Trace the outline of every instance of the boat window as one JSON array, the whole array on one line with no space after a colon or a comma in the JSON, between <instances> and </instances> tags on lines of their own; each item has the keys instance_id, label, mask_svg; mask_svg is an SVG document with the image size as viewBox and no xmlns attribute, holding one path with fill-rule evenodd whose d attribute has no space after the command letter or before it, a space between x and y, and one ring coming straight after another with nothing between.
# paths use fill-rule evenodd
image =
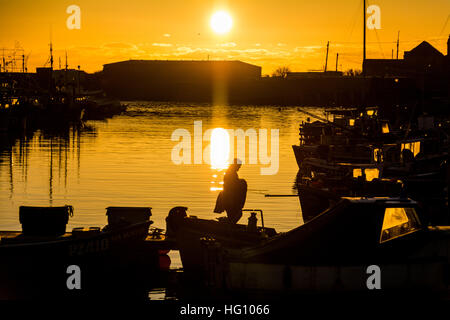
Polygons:
<instances>
[{"instance_id":1,"label":"boat window","mask_svg":"<svg viewBox=\"0 0 450 320\"><path fill-rule=\"evenodd\" d=\"M420 228L420 223L417 216L416 212L414 208L386 208L385 210L383 223L380 240L380 243L408 234L417 230Z\"/></svg>"},{"instance_id":2,"label":"boat window","mask_svg":"<svg viewBox=\"0 0 450 320\"><path fill-rule=\"evenodd\" d=\"M353 177L356 178L362 175L362 170L358 168L354 168L353 171Z\"/></svg>"},{"instance_id":3,"label":"boat window","mask_svg":"<svg viewBox=\"0 0 450 320\"><path fill-rule=\"evenodd\" d=\"M374 179L379 178L379 169L375 168L371 169L365 169L366 176L366 180L368 181L372 181Z\"/></svg>"},{"instance_id":4,"label":"boat window","mask_svg":"<svg viewBox=\"0 0 450 320\"><path fill-rule=\"evenodd\" d=\"M349 119L349 126L354 126L355 124L355 119Z\"/></svg>"},{"instance_id":5,"label":"boat window","mask_svg":"<svg viewBox=\"0 0 450 320\"><path fill-rule=\"evenodd\" d=\"M383 157L382 150L378 148L377 148L375 149L374 149L373 153L374 157L374 161L378 163L381 163L383 161Z\"/></svg>"},{"instance_id":6,"label":"boat window","mask_svg":"<svg viewBox=\"0 0 450 320\"><path fill-rule=\"evenodd\" d=\"M356 178L361 176L365 175L365 181L371 181L376 178L379 178L379 169L375 168L367 168L363 169L359 168L354 168L353 171L353 177Z\"/></svg>"},{"instance_id":7,"label":"boat window","mask_svg":"<svg viewBox=\"0 0 450 320\"><path fill-rule=\"evenodd\" d=\"M389 124L386 122L385 121L382 125L382 133L388 133L390 132L389 128Z\"/></svg>"},{"instance_id":8,"label":"boat window","mask_svg":"<svg viewBox=\"0 0 450 320\"><path fill-rule=\"evenodd\" d=\"M405 150L403 149L407 149L409 150L413 153L414 157L420 152L420 149L421 145L420 141L416 141L416 142L407 143L403 143L401 146L401 151Z\"/></svg>"}]
</instances>

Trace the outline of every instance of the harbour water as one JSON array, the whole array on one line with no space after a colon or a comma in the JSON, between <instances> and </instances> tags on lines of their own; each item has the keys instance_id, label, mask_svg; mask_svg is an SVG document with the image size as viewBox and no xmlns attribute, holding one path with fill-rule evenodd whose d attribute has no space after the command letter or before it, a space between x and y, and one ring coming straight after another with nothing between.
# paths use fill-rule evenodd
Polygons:
<instances>
[{"instance_id":1,"label":"harbour water","mask_svg":"<svg viewBox=\"0 0 450 320\"><path fill-rule=\"evenodd\" d=\"M253 128L259 136L259 129L267 129L270 137L271 129L279 129L279 153L271 155L274 162L277 155L279 160L278 173L271 175L261 175L261 169L270 166L262 163L249 164L250 141L246 140L246 162L239 172L240 178L246 179L248 186L246 208L263 209L265 224L281 231L286 231L302 223L298 197L265 197L264 194L294 194L293 185L298 168L290 145L297 144L299 123L308 117L295 107L251 106L213 106L209 105L137 102L128 102L128 108L125 113L107 120L87 122L85 127L79 129L69 128L62 132L35 132L32 136L17 140L10 150L3 150L0 155L0 225L3 230L21 230L18 215L20 205L46 206L73 205L75 215L70 219L67 229L83 226L102 226L106 224L105 208L109 206L152 206L154 227L165 228L165 217L173 206L186 206L190 215L211 219L221 216L213 212L216 198L220 188L224 170L215 169L209 164L175 164L172 160L172 150L180 142L170 139L175 129L186 129L192 136L192 160L194 151L194 121L201 121L203 134L209 129L220 128L246 131ZM176 252L171 252L172 268L181 267L181 262ZM320 115L323 110L311 107L308 111ZM248 223L245 213L240 223ZM202 145L203 150L210 142L204 141Z\"/></svg>"}]
</instances>

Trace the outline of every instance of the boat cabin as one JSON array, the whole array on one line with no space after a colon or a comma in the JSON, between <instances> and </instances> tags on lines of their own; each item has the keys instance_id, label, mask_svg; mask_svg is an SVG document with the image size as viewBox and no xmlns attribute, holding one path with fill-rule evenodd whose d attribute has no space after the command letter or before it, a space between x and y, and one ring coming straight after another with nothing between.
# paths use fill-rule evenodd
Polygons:
<instances>
[{"instance_id":1,"label":"boat cabin","mask_svg":"<svg viewBox=\"0 0 450 320\"><path fill-rule=\"evenodd\" d=\"M326 264L343 264L380 263L405 258L411 250L418 249L411 243L416 243L418 238L426 228L421 222L419 205L414 201L404 198L343 198L340 202L306 223L286 233L278 235L257 246L243 249L232 258L242 262L273 263L295 265Z\"/></svg>"}]
</instances>

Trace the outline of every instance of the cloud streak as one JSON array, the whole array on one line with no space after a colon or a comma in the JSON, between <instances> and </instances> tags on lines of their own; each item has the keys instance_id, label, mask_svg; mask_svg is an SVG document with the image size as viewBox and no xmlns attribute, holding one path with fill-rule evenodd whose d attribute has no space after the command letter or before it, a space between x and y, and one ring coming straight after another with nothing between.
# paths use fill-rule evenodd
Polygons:
<instances>
[{"instance_id":1,"label":"cloud streak","mask_svg":"<svg viewBox=\"0 0 450 320\"><path fill-rule=\"evenodd\" d=\"M152 43L152 46L161 47L172 47L173 45L169 43Z\"/></svg>"}]
</instances>

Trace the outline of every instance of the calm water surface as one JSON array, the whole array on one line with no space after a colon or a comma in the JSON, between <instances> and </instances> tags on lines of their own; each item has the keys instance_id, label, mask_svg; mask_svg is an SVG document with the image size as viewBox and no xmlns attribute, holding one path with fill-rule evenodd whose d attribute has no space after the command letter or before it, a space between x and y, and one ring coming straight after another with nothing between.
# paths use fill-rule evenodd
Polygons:
<instances>
[{"instance_id":1,"label":"calm water surface","mask_svg":"<svg viewBox=\"0 0 450 320\"><path fill-rule=\"evenodd\" d=\"M80 226L102 226L106 224L105 208L109 206L152 206L154 226L165 228L165 217L173 206L187 206L189 214L204 218L220 217L213 210L218 191L211 191L212 187L219 187L223 172L213 169L207 164L175 165L171 159L172 150L179 142L170 140L174 130L182 128L190 132L194 143L194 121L202 121L203 131L219 127L227 129L269 129L279 129L279 172L274 175L261 175L260 169L269 165L257 164L243 164L238 176L247 180L248 188L246 208L263 209L265 224L274 227L279 231L286 231L302 223L299 203L297 197L279 198L266 198L263 194L291 194L298 167L291 146L298 143L298 124L308 116L293 107L220 106L139 102L131 102L126 113L105 121L91 121L81 130L69 129L57 134L39 131L28 137L16 142L11 149L2 151L0 155L0 228L4 230L20 230L18 211L20 205L53 206L68 204L74 206L74 217L69 221L68 230ZM172 256L172 267L181 266L178 256ZM320 114L321 109L308 109L308 111ZM240 223L248 222L245 214ZM204 148L210 142L203 142Z\"/></svg>"}]
</instances>

